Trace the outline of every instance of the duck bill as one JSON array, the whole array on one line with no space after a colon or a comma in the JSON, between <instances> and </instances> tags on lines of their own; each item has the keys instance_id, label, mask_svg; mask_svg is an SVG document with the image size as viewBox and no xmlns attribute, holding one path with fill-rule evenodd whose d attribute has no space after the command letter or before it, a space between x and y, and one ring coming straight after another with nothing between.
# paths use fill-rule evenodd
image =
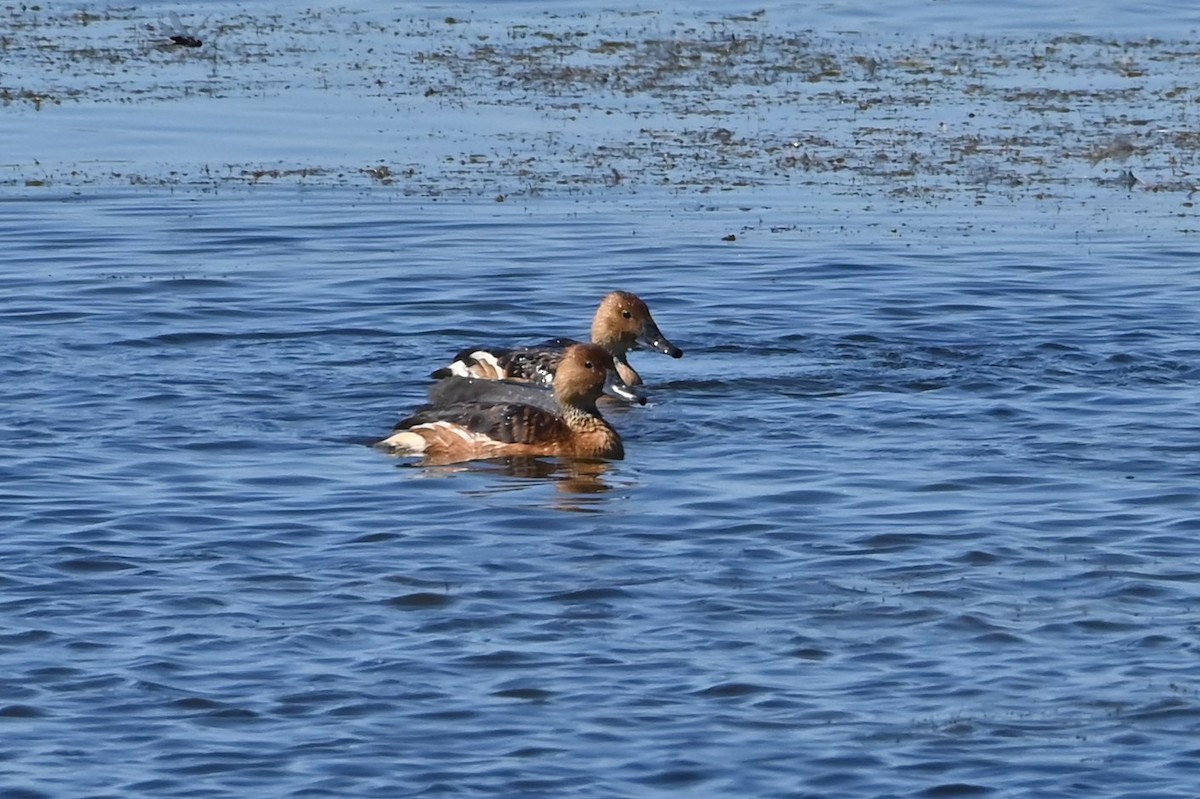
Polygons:
<instances>
[{"instance_id":1,"label":"duck bill","mask_svg":"<svg viewBox=\"0 0 1200 799\"><path fill-rule=\"evenodd\" d=\"M606 375L604 393L616 398L636 403L640 405L645 405L647 401L646 396L638 390L630 386L623 380L619 376L614 369L609 369Z\"/></svg>"},{"instance_id":2,"label":"duck bill","mask_svg":"<svg viewBox=\"0 0 1200 799\"><path fill-rule=\"evenodd\" d=\"M635 341L639 348L665 354L677 359L683 357L683 351L671 343L662 333L651 319L645 325Z\"/></svg>"}]
</instances>

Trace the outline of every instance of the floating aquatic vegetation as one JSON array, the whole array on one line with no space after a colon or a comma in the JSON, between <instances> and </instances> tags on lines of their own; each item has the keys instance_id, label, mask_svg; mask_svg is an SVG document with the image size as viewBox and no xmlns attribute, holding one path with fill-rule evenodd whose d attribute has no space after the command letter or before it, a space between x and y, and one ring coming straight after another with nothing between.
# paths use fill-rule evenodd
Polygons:
<instances>
[{"instance_id":1,"label":"floating aquatic vegetation","mask_svg":"<svg viewBox=\"0 0 1200 799\"><path fill-rule=\"evenodd\" d=\"M286 180L357 182L416 195L514 196L564 191L661 189L708 192L778 184L927 197L1000 192L1044 198L1078 187L1192 192L1200 145L1190 117L1200 95L1190 74L1200 43L1189 40L1116 40L1090 36L1002 37L972 35L914 38L788 29L768 11L728 16L650 11L528 15L518 20L485 17L495 9L463 16L387 14L346 9L235 11L219 20L147 19L134 7L91 12L8 5L1 13L0 51L7 67L0 79L0 104L46 112L67 103L164 104L200 97L214 101L204 113L223 114L222 100L242 103L303 92L319 114L322 96L356 104L342 125L350 132L365 119L392 132L397 151L365 153L348 163L297 160L293 163L174 163L157 179L179 185ZM76 165L49 172L50 183L104 182L105 175ZM157 178L136 165L119 173L153 183ZM15 171L8 183L48 178Z\"/></svg>"}]
</instances>

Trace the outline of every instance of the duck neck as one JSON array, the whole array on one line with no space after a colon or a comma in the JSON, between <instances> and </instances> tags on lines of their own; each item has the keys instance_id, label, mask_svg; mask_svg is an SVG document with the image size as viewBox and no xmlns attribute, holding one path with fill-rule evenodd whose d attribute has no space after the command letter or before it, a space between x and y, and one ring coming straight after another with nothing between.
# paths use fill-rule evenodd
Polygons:
<instances>
[{"instance_id":1,"label":"duck neck","mask_svg":"<svg viewBox=\"0 0 1200 799\"><path fill-rule=\"evenodd\" d=\"M576 436L575 455L583 457L610 458L624 458L623 445L617 432L603 417L597 408L595 398L590 400L563 405L563 419Z\"/></svg>"},{"instance_id":2,"label":"duck neck","mask_svg":"<svg viewBox=\"0 0 1200 799\"><path fill-rule=\"evenodd\" d=\"M585 399L583 400L575 400L569 403L559 403L562 407L562 415L567 424L574 429L591 429L597 422L607 427L607 423L602 417L597 407L595 399Z\"/></svg>"},{"instance_id":3,"label":"duck neck","mask_svg":"<svg viewBox=\"0 0 1200 799\"><path fill-rule=\"evenodd\" d=\"M623 356L619 357L614 356L614 361L617 373L624 382L629 386L636 386L641 385L643 381L637 372L628 362Z\"/></svg>"},{"instance_id":4,"label":"duck neck","mask_svg":"<svg viewBox=\"0 0 1200 799\"><path fill-rule=\"evenodd\" d=\"M610 338L602 340L593 338L593 341L606 349L612 357L618 374L625 383L632 386L638 385L642 383L640 376L628 362L627 354L632 344L619 338Z\"/></svg>"}]
</instances>

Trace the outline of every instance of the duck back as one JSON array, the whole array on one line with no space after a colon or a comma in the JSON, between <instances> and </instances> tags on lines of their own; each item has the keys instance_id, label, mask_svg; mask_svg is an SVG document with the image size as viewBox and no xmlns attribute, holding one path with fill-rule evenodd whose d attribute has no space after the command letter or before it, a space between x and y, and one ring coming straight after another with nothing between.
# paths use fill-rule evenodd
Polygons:
<instances>
[{"instance_id":1,"label":"duck back","mask_svg":"<svg viewBox=\"0 0 1200 799\"><path fill-rule=\"evenodd\" d=\"M562 409L551 390L531 383L508 380L497 380L453 375L431 383L428 394L428 404L432 406L448 406L462 404L521 404L534 406L555 413L561 413Z\"/></svg>"}]
</instances>

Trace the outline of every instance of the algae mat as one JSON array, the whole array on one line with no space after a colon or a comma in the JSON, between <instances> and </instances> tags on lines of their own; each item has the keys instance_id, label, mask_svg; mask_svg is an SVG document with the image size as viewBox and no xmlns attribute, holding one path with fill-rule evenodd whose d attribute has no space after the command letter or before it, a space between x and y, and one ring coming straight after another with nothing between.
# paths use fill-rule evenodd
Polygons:
<instances>
[{"instance_id":1,"label":"algae mat","mask_svg":"<svg viewBox=\"0 0 1200 799\"><path fill-rule=\"evenodd\" d=\"M417 197L577 195L655 190L708 193L771 185L906 202L1000 198L1051 200L1112 191L1171 193L1181 214L1190 210L1199 141L1194 74L1200 42L1156 38L1120 39L1078 34L1014 36L877 34L808 29L767 11L736 14L599 10L571 15L490 10L463 16L343 9L157 15L129 8L91 12L33 5L5 8L0 103L10 145L0 164L0 183L10 187L141 185L208 189L268 182L379 186Z\"/></svg>"}]
</instances>

